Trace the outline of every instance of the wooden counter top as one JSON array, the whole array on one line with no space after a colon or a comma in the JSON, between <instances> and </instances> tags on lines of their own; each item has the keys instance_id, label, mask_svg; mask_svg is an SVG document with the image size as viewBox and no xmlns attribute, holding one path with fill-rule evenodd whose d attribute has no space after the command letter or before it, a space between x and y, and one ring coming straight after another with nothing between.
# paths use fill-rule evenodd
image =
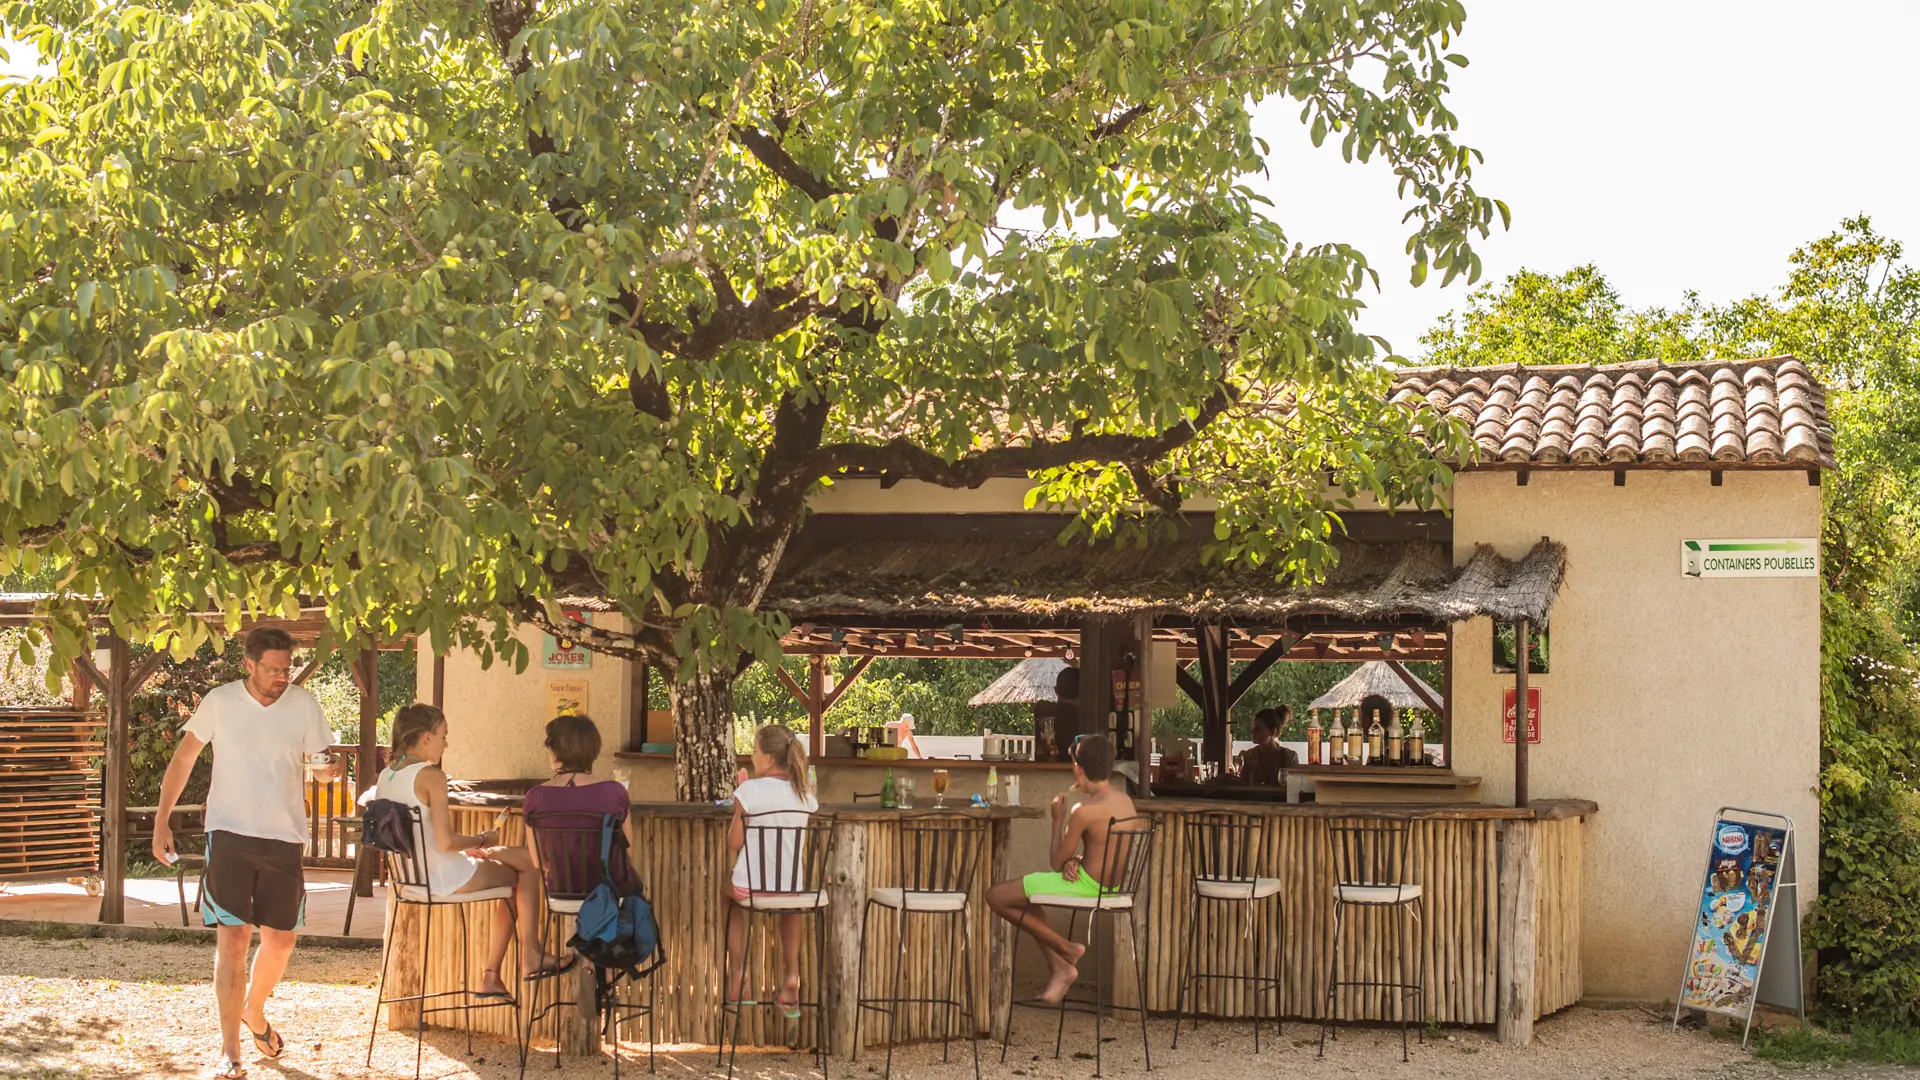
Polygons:
<instances>
[{"instance_id":1,"label":"wooden counter top","mask_svg":"<svg viewBox=\"0 0 1920 1080\"><path fill-rule=\"evenodd\" d=\"M949 806L937 810L927 798L911 808L883 808L872 802L825 804L820 809L844 821L895 820L904 816L935 813L994 820L1035 819L1043 816L1044 807L995 805L984 809L974 807L957 798ZM732 804L636 801L631 804L633 817L725 820L733 814ZM518 811L524 796L493 793L450 793L449 804L472 809L498 809Z\"/></svg>"},{"instance_id":2,"label":"wooden counter top","mask_svg":"<svg viewBox=\"0 0 1920 1080\"><path fill-rule=\"evenodd\" d=\"M941 758L886 760L836 757L810 758L810 764L820 768L850 767L861 768L972 769L983 770L992 767L1004 770L1040 771L1070 771L1073 767L1072 762L1058 762ZM674 755L633 752L618 752L612 756L619 760L673 762ZM749 758L742 757L742 765L749 764Z\"/></svg>"},{"instance_id":3,"label":"wooden counter top","mask_svg":"<svg viewBox=\"0 0 1920 1080\"><path fill-rule=\"evenodd\" d=\"M1321 818L1334 818L1363 816L1413 820L1554 820L1588 816L1597 812L1597 804L1588 800L1538 800L1524 808L1484 805L1327 805L1312 803L1291 804L1202 799L1154 798L1137 803L1142 812L1161 814L1185 814L1239 812L1257 816Z\"/></svg>"}]
</instances>

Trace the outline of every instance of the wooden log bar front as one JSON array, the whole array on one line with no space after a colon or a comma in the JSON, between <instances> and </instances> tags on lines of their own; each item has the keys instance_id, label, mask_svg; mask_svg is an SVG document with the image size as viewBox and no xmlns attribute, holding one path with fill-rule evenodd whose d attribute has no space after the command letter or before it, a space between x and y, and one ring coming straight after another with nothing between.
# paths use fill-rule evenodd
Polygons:
<instances>
[{"instance_id":1,"label":"wooden log bar front","mask_svg":"<svg viewBox=\"0 0 1920 1080\"><path fill-rule=\"evenodd\" d=\"M657 972L656 1040L662 1044L718 1044L723 955L721 888L731 877L724 841L731 808L698 804L646 803L633 806L636 858L659 924L668 962ZM827 918L829 1040L834 1053L844 1055L852 1044L860 951L860 924L868 888L898 884L896 840L900 818L928 810L885 810L864 804L822 807L836 820ZM1039 807L995 807L990 810L949 808L945 813L978 819L985 835L972 893L974 993L982 1008L980 1033L1001 1030L1010 1005L1011 929L993 919L984 902L987 885L1014 872L1007 855L1013 821L1042 816ZM941 922L915 915L909 919L902 997L966 996ZM392 993L418 993L422 964L420 908L389 908ZM434 946L425 959L428 991L459 989L458 914L442 908L434 913ZM886 995L899 943L890 913L876 908L866 952L868 996ZM757 915L747 985L750 996L767 1001L778 981L778 940L770 918ZM591 1020L578 1010L535 1027L535 1044L561 1040L572 1054L590 1047ZM478 985L483 949L494 920L506 917L503 903L476 904L470 915L470 985ZM742 1015L742 1045L782 1045L784 1028L771 1009L749 1009ZM899 1037L903 1042L937 1037L941 1031L936 1008L903 1006ZM454 827L465 834L492 829L503 807L453 807ZM474 1030L511 1038L512 1011L496 1009L472 1013ZM803 996L814 997L820 970L810 931L802 948ZM527 839L518 806L507 807L501 842L522 845ZM388 1024L394 1030L416 1026L417 1010L407 1005L389 1005ZM884 1046L886 1025L870 1014L861 1026L863 1043ZM461 1028L466 1014L451 1011L430 1017L430 1025ZM622 1033L629 1043L646 1039L645 1020L635 1020ZM812 1018L802 1024L803 1045L811 1048ZM517 971L518 956L510 951L506 970ZM632 1000L644 1002L644 983Z\"/></svg>"},{"instance_id":2,"label":"wooden log bar front","mask_svg":"<svg viewBox=\"0 0 1920 1080\"><path fill-rule=\"evenodd\" d=\"M1573 1004L1581 995L1580 926L1583 822L1597 807L1584 801L1537 802L1526 808L1482 806L1347 806L1154 799L1141 804L1155 819L1156 833L1147 924L1149 1009L1169 1013L1178 1007L1182 958L1192 917L1203 919L1198 936L1210 971L1248 974L1272 971L1273 957L1249 946L1242 911L1192 902L1192 862L1185 826L1195 815L1239 811L1262 818L1257 875L1281 881L1283 1012L1290 1018L1319 1019L1325 1017L1332 931L1333 871L1328 823L1335 818L1382 817L1409 821L1407 878L1423 887L1420 941L1426 971L1426 1017L1446 1024L1493 1025L1503 1041L1528 1037L1533 1019ZM1388 912L1349 908L1341 943L1343 979L1391 980L1394 940ZM1271 1008L1243 983L1216 981L1194 986L1198 1012L1217 1017L1242 1017ZM1388 993L1349 990L1338 1006L1342 1020L1398 1021L1401 1004ZM1529 1001L1530 1009L1502 1009L1509 1000ZM1265 941L1266 928L1256 928L1256 941Z\"/></svg>"},{"instance_id":3,"label":"wooden log bar front","mask_svg":"<svg viewBox=\"0 0 1920 1080\"><path fill-rule=\"evenodd\" d=\"M1160 1014L1175 1011L1189 918L1204 918L1199 934L1210 971L1271 970L1271 953L1255 954L1235 913L1191 902L1192 867L1184 826L1195 814L1241 811L1262 818L1259 875L1281 879L1283 1013L1291 1019L1324 1016L1331 941L1333 881L1328 821L1362 815L1409 820L1408 879L1424 887L1420 940L1426 972L1426 1017L1445 1024L1492 1025L1501 1041L1526 1041L1534 1019L1573 1004L1581 996L1581 892L1584 818L1597 810L1591 801L1542 801L1523 808L1484 806L1329 806L1156 798L1140 804L1157 822L1145 915L1149 1009ZM662 1045L717 1044L722 962L720 889L731 873L725 859L726 807L636 803L637 862L648 885L669 959L658 975L657 1039ZM867 888L897 884L895 838L903 812L863 805L825 807L837 817L827 926L829 1041L836 1056L851 1048L861 955L858 932ZM1039 806L956 811L981 819L988 836L973 890L974 978L983 1034L1001 1031L1010 1005L1011 929L992 918L983 900L986 885L1034 868L1009 864L1010 837L1019 819L1041 817ZM911 919L902 996L964 995L945 937ZM1343 936L1343 979L1388 976L1393 938L1378 912L1350 911L1352 930ZM421 961L417 908L389 920L396 992L416 992ZM455 917L435 915L435 946L426 962L429 989L458 988ZM876 916L865 955L870 995L885 994L897 945L891 919ZM1236 982L1196 985L1196 1011L1222 1018L1251 1015L1255 996ZM777 981L777 940L769 927L757 927L747 986L761 998ZM1400 1005L1385 994L1349 991L1338 1007L1342 1019L1396 1021ZM536 1042L562 1039L571 1053L589 1046L590 1018L575 1012L535 1030ZM777 1045L783 1032L770 1010L749 1010L742 1020L742 1044ZM930 1006L902 1010L901 1041L938 1037L938 1016ZM473 912L471 979L478 981L482 943L503 906L485 903ZM455 827L471 834L492 827L501 808L455 807ZM473 1015L475 1029L508 1037L511 1012L489 1009ZM801 955L806 995L812 996L820 970L810 934ZM1130 972L1116 971L1111 991L1121 1004L1138 1000ZM523 843L525 830L516 807L507 812L503 842ZM408 1006L389 1006L389 1025L411 1029L416 1017ZM864 1045L884 1044L884 1018L862 1024ZM457 1028L465 1017L455 1011L433 1019ZM629 1042L645 1040L638 1021L625 1033Z\"/></svg>"}]
</instances>

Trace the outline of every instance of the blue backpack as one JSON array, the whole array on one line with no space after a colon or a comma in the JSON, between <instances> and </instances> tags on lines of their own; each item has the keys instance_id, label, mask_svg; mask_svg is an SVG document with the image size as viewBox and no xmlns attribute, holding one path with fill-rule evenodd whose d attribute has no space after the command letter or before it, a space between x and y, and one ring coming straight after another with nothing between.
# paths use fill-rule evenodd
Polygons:
<instances>
[{"instance_id":1,"label":"blue backpack","mask_svg":"<svg viewBox=\"0 0 1920 1080\"><path fill-rule=\"evenodd\" d=\"M642 892L636 892L623 896L616 890L608 868L612 852L614 817L603 817L601 845L602 878L582 903L576 919L576 932L568 943L578 954L603 970L620 971L637 979L665 961L664 952L660 947L658 927L650 904Z\"/></svg>"}]
</instances>

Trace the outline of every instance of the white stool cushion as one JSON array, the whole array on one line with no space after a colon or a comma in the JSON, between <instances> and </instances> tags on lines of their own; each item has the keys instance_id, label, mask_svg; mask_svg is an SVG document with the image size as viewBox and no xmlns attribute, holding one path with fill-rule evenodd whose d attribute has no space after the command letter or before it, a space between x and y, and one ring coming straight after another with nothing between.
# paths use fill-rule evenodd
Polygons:
<instances>
[{"instance_id":1,"label":"white stool cushion","mask_svg":"<svg viewBox=\"0 0 1920 1080\"><path fill-rule=\"evenodd\" d=\"M585 899L560 899L548 898L547 903L548 910L551 914L564 915L578 915Z\"/></svg>"},{"instance_id":2,"label":"white stool cushion","mask_svg":"<svg viewBox=\"0 0 1920 1080\"><path fill-rule=\"evenodd\" d=\"M1133 905L1133 896L1129 894L1109 894L1098 897L1093 897L1047 894L1040 894L1029 897L1030 904L1051 907L1084 910L1130 910Z\"/></svg>"},{"instance_id":3,"label":"white stool cushion","mask_svg":"<svg viewBox=\"0 0 1920 1080\"><path fill-rule=\"evenodd\" d=\"M513 896L514 889L510 886L496 888L447 894L433 894L430 902L435 905L457 905L509 899ZM399 898L410 903L429 903L429 895L424 887L403 885L398 890Z\"/></svg>"},{"instance_id":4,"label":"white stool cushion","mask_svg":"<svg viewBox=\"0 0 1920 1080\"><path fill-rule=\"evenodd\" d=\"M824 890L814 893L753 893L742 904L749 909L763 911L804 911L828 907L828 893Z\"/></svg>"},{"instance_id":5,"label":"white stool cushion","mask_svg":"<svg viewBox=\"0 0 1920 1080\"><path fill-rule=\"evenodd\" d=\"M935 892L921 891L907 892L901 888L881 887L868 890L868 899L887 908L898 910L902 908L912 912L957 912L966 910L969 896L963 892Z\"/></svg>"},{"instance_id":6,"label":"white stool cushion","mask_svg":"<svg viewBox=\"0 0 1920 1080\"><path fill-rule=\"evenodd\" d=\"M1249 880L1217 880L1195 879L1196 891L1201 897L1224 900L1246 900L1263 899L1275 895L1281 891L1282 883L1280 879L1266 878L1257 878Z\"/></svg>"},{"instance_id":7,"label":"white stool cushion","mask_svg":"<svg viewBox=\"0 0 1920 1080\"><path fill-rule=\"evenodd\" d=\"M1335 891L1337 899L1344 903L1359 904L1392 904L1418 899L1422 894L1422 886L1415 884L1396 885L1337 885Z\"/></svg>"}]
</instances>

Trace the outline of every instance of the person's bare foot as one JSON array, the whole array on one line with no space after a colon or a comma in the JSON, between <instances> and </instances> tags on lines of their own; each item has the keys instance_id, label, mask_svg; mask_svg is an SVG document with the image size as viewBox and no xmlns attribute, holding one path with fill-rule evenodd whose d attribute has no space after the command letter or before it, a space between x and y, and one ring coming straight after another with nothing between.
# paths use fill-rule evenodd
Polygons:
<instances>
[{"instance_id":1,"label":"person's bare foot","mask_svg":"<svg viewBox=\"0 0 1920 1080\"><path fill-rule=\"evenodd\" d=\"M1067 947L1065 957L1048 950L1047 955L1051 971L1049 983L1040 996L1040 1000L1051 1005L1057 1005L1066 995L1078 976L1077 963L1088 948L1083 944L1071 943Z\"/></svg>"},{"instance_id":2,"label":"person's bare foot","mask_svg":"<svg viewBox=\"0 0 1920 1080\"><path fill-rule=\"evenodd\" d=\"M1075 966L1063 962L1056 967L1046 987L1039 996L1039 1000L1049 1005L1058 1005L1066 996L1079 974Z\"/></svg>"}]
</instances>

